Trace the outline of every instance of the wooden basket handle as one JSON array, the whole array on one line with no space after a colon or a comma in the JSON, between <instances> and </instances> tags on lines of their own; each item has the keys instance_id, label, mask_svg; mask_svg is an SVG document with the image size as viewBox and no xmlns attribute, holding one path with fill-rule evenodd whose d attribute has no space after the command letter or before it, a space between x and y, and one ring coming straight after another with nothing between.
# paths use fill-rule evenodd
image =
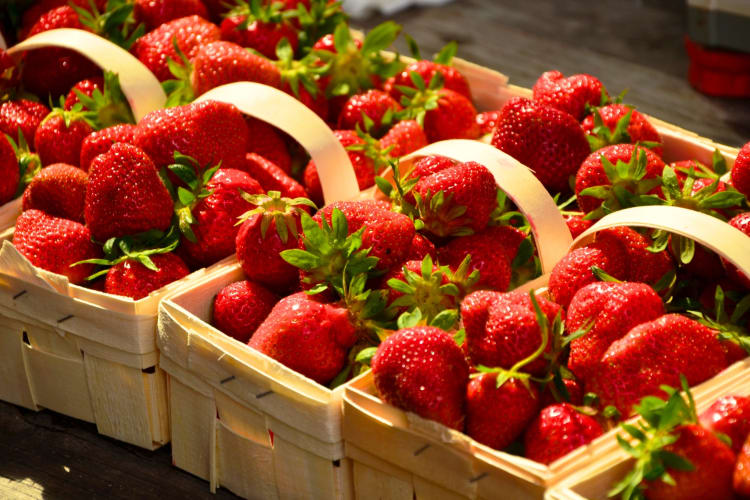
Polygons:
<instances>
[{"instance_id":1,"label":"wooden basket handle","mask_svg":"<svg viewBox=\"0 0 750 500\"><path fill-rule=\"evenodd\" d=\"M592 241L599 230L621 226L633 226L664 230L689 238L712 250L732 263L750 278L750 238L741 231L714 217L689 209L671 206L645 206L624 209L607 215L577 237L570 247L570 251Z\"/></svg>"},{"instance_id":2,"label":"wooden basket handle","mask_svg":"<svg viewBox=\"0 0 750 500\"><path fill-rule=\"evenodd\" d=\"M214 88L200 97L195 101L214 100L233 104L243 113L266 122L284 131L300 143L311 156L317 168L326 204L336 201L351 199L359 195L358 183L347 152L325 122L309 108L293 97L273 87L253 82L237 82Z\"/></svg>"},{"instance_id":3,"label":"wooden basket handle","mask_svg":"<svg viewBox=\"0 0 750 500\"><path fill-rule=\"evenodd\" d=\"M61 28L40 33L25 40L11 47L7 52L12 55L17 55L25 51L48 47L57 47L73 50L88 58L101 68L118 74L122 90L126 97L134 117L137 121L150 112L164 107L166 96L159 82L152 72L136 58L128 52L115 44L99 36L83 30L66 28Z\"/></svg>"}]
</instances>

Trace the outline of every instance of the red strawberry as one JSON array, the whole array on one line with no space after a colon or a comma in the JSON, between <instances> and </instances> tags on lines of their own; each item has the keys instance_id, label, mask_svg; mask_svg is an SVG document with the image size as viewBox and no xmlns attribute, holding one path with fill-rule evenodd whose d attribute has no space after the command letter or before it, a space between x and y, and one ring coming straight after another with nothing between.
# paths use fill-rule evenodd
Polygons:
<instances>
[{"instance_id":1,"label":"red strawberry","mask_svg":"<svg viewBox=\"0 0 750 500\"><path fill-rule=\"evenodd\" d=\"M212 314L212 322L219 330L241 342L247 343L255 330L265 319L279 299L276 295L257 283L246 280L230 283L221 289L214 300Z\"/></svg>"},{"instance_id":2,"label":"red strawberry","mask_svg":"<svg viewBox=\"0 0 750 500\"><path fill-rule=\"evenodd\" d=\"M476 338L480 338L484 334L485 328L489 315L489 309L494 303L504 299L505 293L486 290L478 290L467 295L460 304L460 314L463 327L467 333L467 337L470 335Z\"/></svg>"},{"instance_id":3,"label":"red strawberry","mask_svg":"<svg viewBox=\"0 0 750 500\"><path fill-rule=\"evenodd\" d=\"M121 124L105 128L101 130L93 132L84 139L81 145L81 149L79 166L83 171L88 171L91 163L96 156L107 152L114 143L120 142L129 144L133 144L136 126L129 124Z\"/></svg>"},{"instance_id":4,"label":"red strawberry","mask_svg":"<svg viewBox=\"0 0 750 500\"><path fill-rule=\"evenodd\" d=\"M436 155L430 155L421 158L414 162L411 170L408 175L412 178L419 178L441 171L450 167L456 166L459 162L447 157Z\"/></svg>"},{"instance_id":5,"label":"red strawberry","mask_svg":"<svg viewBox=\"0 0 750 500\"><path fill-rule=\"evenodd\" d=\"M25 256L33 265L54 273L65 275L73 285L83 283L86 278L93 273L95 267L92 263L73 267L70 266L79 261L100 257L101 249L91 241L91 234L88 228L79 223L65 219L48 215L39 210L32 209L24 212L17 218L13 240L13 244L19 252Z\"/></svg>"},{"instance_id":6,"label":"red strawberry","mask_svg":"<svg viewBox=\"0 0 750 500\"><path fill-rule=\"evenodd\" d=\"M424 131L429 142L451 139L475 139L479 137L479 129L476 123L476 110L470 100L459 93L445 87L437 91L437 107L426 112L424 119Z\"/></svg>"},{"instance_id":7,"label":"red strawberry","mask_svg":"<svg viewBox=\"0 0 750 500\"><path fill-rule=\"evenodd\" d=\"M731 447L734 452L739 454L747 437L750 433L750 398L741 396L730 395L719 398L706 410L699 416L700 424L706 429L715 433L721 433L729 437L732 443Z\"/></svg>"},{"instance_id":8,"label":"red strawberry","mask_svg":"<svg viewBox=\"0 0 750 500\"><path fill-rule=\"evenodd\" d=\"M244 161L247 148L247 127L239 110L233 105L216 101L204 101L183 106L161 109L151 112L141 119L135 131L134 138L135 145L142 149L153 161L158 169L173 163L173 155L175 151L194 158L199 165L217 165L220 161L223 168L240 168Z\"/></svg>"},{"instance_id":9,"label":"red strawberry","mask_svg":"<svg viewBox=\"0 0 750 500\"><path fill-rule=\"evenodd\" d=\"M468 82L464 76L457 70L453 67L427 60L419 60L409 64L398 74L387 81L384 86L385 90L392 95L396 101L400 101L402 94L397 86L403 86L416 88L411 76L412 72L416 72L425 83L429 83L436 72L440 72L444 82L444 88L451 90L460 94L469 100L473 99L471 93Z\"/></svg>"},{"instance_id":10,"label":"red strawberry","mask_svg":"<svg viewBox=\"0 0 750 500\"><path fill-rule=\"evenodd\" d=\"M486 227L492 212L497 205L497 186L494 177L487 168L475 162L465 162L420 178L412 191L417 201L420 219L424 222L425 230L438 236L460 235L480 231ZM443 199L441 203L439 193L442 193Z\"/></svg>"},{"instance_id":11,"label":"red strawberry","mask_svg":"<svg viewBox=\"0 0 750 500\"><path fill-rule=\"evenodd\" d=\"M161 25L138 39L131 48L131 52L145 65L149 68L161 82L173 78L168 66L168 59L179 61L179 57L173 46L173 38L181 51L188 59L192 58L203 45L218 40L221 32L217 26L196 15L176 19Z\"/></svg>"},{"instance_id":12,"label":"red strawberry","mask_svg":"<svg viewBox=\"0 0 750 500\"><path fill-rule=\"evenodd\" d=\"M65 110L71 110L76 103L80 102L76 90L87 96L92 97L94 90L102 91L104 86L104 81L102 77L96 77L83 80L76 83L67 95L65 100L64 107Z\"/></svg>"},{"instance_id":13,"label":"red strawberry","mask_svg":"<svg viewBox=\"0 0 750 500\"><path fill-rule=\"evenodd\" d=\"M43 166L55 163L64 163L77 166L80 160L80 153L83 140L94 130L91 125L80 112L65 111L56 108L39 125L35 133L34 140L35 147Z\"/></svg>"},{"instance_id":14,"label":"red strawberry","mask_svg":"<svg viewBox=\"0 0 750 500\"><path fill-rule=\"evenodd\" d=\"M287 174L291 174L291 156L284 140L280 132L275 128L269 124L261 120L249 116L245 116L245 120L248 128L248 139L247 152L254 153L263 157L272 162Z\"/></svg>"},{"instance_id":15,"label":"red strawberry","mask_svg":"<svg viewBox=\"0 0 750 500\"><path fill-rule=\"evenodd\" d=\"M329 102L324 92L318 90L314 95L310 93L305 86L300 85L296 92L293 88L287 81L282 84L281 90L298 99L303 104L316 113L322 120L327 121L329 117Z\"/></svg>"},{"instance_id":16,"label":"red strawberry","mask_svg":"<svg viewBox=\"0 0 750 500\"><path fill-rule=\"evenodd\" d=\"M600 104L604 88L601 82L596 78L587 74L576 74L566 78L558 71L547 71L541 75L532 88L534 100L569 114L578 120L583 119L587 104L594 105Z\"/></svg>"},{"instance_id":17,"label":"red strawberry","mask_svg":"<svg viewBox=\"0 0 750 500\"><path fill-rule=\"evenodd\" d=\"M136 20L145 24L147 30L151 30L165 23L180 18L195 15L208 19L208 12L205 6L201 0L135 0L133 13Z\"/></svg>"},{"instance_id":18,"label":"red strawberry","mask_svg":"<svg viewBox=\"0 0 750 500\"><path fill-rule=\"evenodd\" d=\"M374 130L377 131L388 127L390 121L385 123L383 122L384 116L390 111L392 121L392 113L401 109L399 103L393 99L390 95L380 90L372 89L363 93L354 95L349 98L338 117L338 129L355 129L358 124L361 130L366 130L365 123L363 115L368 117L374 124Z\"/></svg>"},{"instance_id":19,"label":"red strawberry","mask_svg":"<svg viewBox=\"0 0 750 500\"><path fill-rule=\"evenodd\" d=\"M738 455L733 476L733 486L734 492L744 498L750 496L750 436L749 436Z\"/></svg>"},{"instance_id":20,"label":"red strawberry","mask_svg":"<svg viewBox=\"0 0 750 500\"><path fill-rule=\"evenodd\" d=\"M667 273L674 272L674 264L668 251L653 252L647 249L653 244L651 239L628 227L621 226L604 230L597 233L597 242L610 247L620 244L626 253L625 266L628 272L622 277L628 281L646 283L653 286L659 282Z\"/></svg>"},{"instance_id":21,"label":"red strawberry","mask_svg":"<svg viewBox=\"0 0 750 500\"><path fill-rule=\"evenodd\" d=\"M540 394L535 384L527 381L528 386L516 378L510 378L499 387L497 385L498 373L483 373L470 381L467 388L466 403L466 433L474 439L495 449L502 450L512 443L520 435L540 410Z\"/></svg>"},{"instance_id":22,"label":"red strawberry","mask_svg":"<svg viewBox=\"0 0 750 500\"><path fill-rule=\"evenodd\" d=\"M750 142L747 142L740 150L736 158L731 171L731 183L736 190L742 193L746 196L750 197Z\"/></svg>"},{"instance_id":23,"label":"red strawberry","mask_svg":"<svg viewBox=\"0 0 750 500\"><path fill-rule=\"evenodd\" d=\"M435 261L437 257L437 251L434 244L424 236L416 232L411 243L409 252L405 257L406 260L415 260L422 261L429 254Z\"/></svg>"},{"instance_id":24,"label":"red strawberry","mask_svg":"<svg viewBox=\"0 0 750 500\"><path fill-rule=\"evenodd\" d=\"M574 239L577 237L593 225L594 221L590 220L583 219L583 217L579 215L569 215L565 216L565 220L569 230L570 230L571 234Z\"/></svg>"},{"instance_id":25,"label":"red strawberry","mask_svg":"<svg viewBox=\"0 0 750 500\"><path fill-rule=\"evenodd\" d=\"M82 223L84 222L84 211L86 188L88 177L84 171L74 166L59 163L51 165L40 170L27 187L23 195L23 210L36 209L43 211L49 215L63 218Z\"/></svg>"},{"instance_id":26,"label":"red strawberry","mask_svg":"<svg viewBox=\"0 0 750 500\"><path fill-rule=\"evenodd\" d=\"M283 197L294 198L303 197L307 197L307 193L303 187L274 163L259 155L254 153L248 153L241 169L259 182L264 191L279 191Z\"/></svg>"},{"instance_id":27,"label":"red strawberry","mask_svg":"<svg viewBox=\"0 0 750 500\"><path fill-rule=\"evenodd\" d=\"M645 116L634 109L623 104L610 104L596 109L593 113L599 113L603 126L608 128L611 134L599 134L594 130L597 125L593 114L587 116L581 124L584 131L595 140L591 141L593 152L607 145L621 143L632 143L630 144L649 142L661 143L661 136ZM619 122L625 118L630 113L628 124L624 131L618 133L617 128ZM663 150L659 145L651 148L656 155L661 156Z\"/></svg>"},{"instance_id":28,"label":"red strawberry","mask_svg":"<svg viewBox=\"0 0 750 500\"><path fill-rule=\"evenodd\" d=\"M150 270L137 260L127 260L111 267L107 273L105 283L105 292L110 294L130 297L134 300L138 300L147 296L152 292L157 290L188 275L189 270L186 264L175 253L151 254L150 258L159 271Z\"/></svg>"},{"instance_id":29,"label":"red strawberry","mask_svg":"<svg viewBox=\"0 0 750 500\"><path fill-rule=\"evenodd\" d=\"M196 267L208 266L226 257L235 253L236 238L240 228L237 224L239 217L254 207L241 196L242 192L249 194L259 194L264 192L259 183L245 172L232 169L219 169L206 186L211 194L203 199L191 210L196 223L192 227L196 241L195 243L183 236L181 244L189 257L188 261Z\"/></svg>"},{"instance_id":30,"label":"red strawberry","mask_svg":"<svg viewBox=\"0 0 750 500\"><path fill-rule=\"evenodd\" d=\"M380 140L380 147L383 151L393 145L393 149L389 151L389 155L394 158L399 158L429 145L423 129L416 120L402 120L395 124Z\"/></svg>"},{"instance_id":31,"label":"red strawberry","mask_svg":"<svg viewBox=\"0 0 750 500\"><path fill-rule=\"evenodd\" d=\"M284 21L280 15L275 5L271 4L261 7L260 13L254 13L247 2L239 0L231 15L223 20L220 26L221 30L221 38L245 47L252 48L267 58L275 59L277 46L282 39L286 39L295 53L299 43L297 33L290 23Z\"/></svg>"},{"instance_id":32,"label":"red strawberry","mask_svg":"<svg viewBox=\"0 0 750 500\"><path fill-rule=\"evenodd\" d=\"M4 204L13 199L16 195L19 188L20 176L19 164L13 147L4 135L0 137L0 205Z\"/></svg>"},{"instance_id":33,"label":"red strawberry","mask_svg":"<svg viewBox=\"0 0 750 500\"><path fill-rule=\"evenodd\" d=\"M327 384L344 368L349 350L357 340L356 332L349 318L348 309L331 304L322 303L302 291L284 298L277 303L249 340L248 345L307 377L321 384Z\"/></svg>"},{"instance_id":34,"label":"red strawberry","mask_svg":"<svg viewBox=\"0 0 750 500\"><path fill-rule=\"evenodd\" d=\"M481 135L493 134L496 127L499 122L501 112L499 109L494 111L490 111L478 113L476 117L476 121L480 129Z\"/></svg>"},{"instance_id":35,"label":"red strawberry","mask_svg":"<svg viewBox=\"0 0 750 500\"><path fill-rule=\"evenodd\" d=\"M0 132L7 134L16 141L19 136L19 131L22 132L24 137L30 146L34 149L34 138L37 127L50 111L44 104L24 99L20 99L15 101L7 101L0 104Z\"/></svg>"},{"instance_id":36,"label":"red strawberry","mask_svg":"<svg viewBox=\"0 0 750 500\"><path fill-rule=\"evenodd\" d=\"M402 329L388 337L380 344L372 361L372 369L375 385L380 395L387 403L459 430L463 428L465 399L469 373L469 367L461 350L449 334L438 328L426 326Z\"/></svg>"},{"instance_id":37,"label":"red strawberry","mask_svg":"<svg viewBox=\"0 0 750 500\"><path fill-rule=\"evenodd\" d=\"M17 88L20 82L20 68L17 62L4 50L0 48L0 93L5 94L10 94Z\"/></svg>"},{"instance_id":38,"label":"red strawberry","mask_svg":"<svg viewBox=\"0 0 750 500\"><path fill-rule=\"evenodd\" d=\"M725 259L722 258L722 262L726 270L728 275L732 281L746 289L750 289L750 278L744 274L735 266ZM750 212L744 212L733 217L729 222L730 225L738 229L750 237Z\"/></svg>"},{"instance_id":39,"label":"red strawberry","mask_svg":"<svg viewBox=\"0 0 750 500\"><path fill-rule=\"evenodd\" d=\"M19 39L26 38L30 29L37 23L42 16L57 8L62 6L73 5L91 12L91 6L88 0L42 0L33 4L23 13L22 20L22 28L20 31ZM99 11L103 11L106 5L106 0L95 0L94 4Z\"/></svg>"},{"instance_id":40,"label":"red strawberry","mask_svg":"<svg viewBox=\"0 0 750 500\"><path fill-rule=\"evenodd\" d=\"M664 384L674 386L679 385L679 375L684 374L689 385L695 385L717 374L727 366L725 355L717 336L717 332L695 321L676 314L666 314L655 320L641 324L633 328L623 337L613 342L602 357L587 381L586 390L599 394L602 406L614 405L625 418L632 414L632 406L645 396L661 394L660 386Z\"/></svg>"},{"instance_id":41,"label":"red strawberry","mask_svg":"<svg viewBox=\"0 0 750 500\"><path fill-rule=\"evenodd\" d=\"M511 277L511 264L517 252L519 246L525 237L524 233L510 226L491 226L478 233L454 239L438 251L439 260L442 265L446 265L456 270L467 255L471 255L470 269L475 269L479 271L479 277L478 286L500 291L506 291L510 285Z\"/></svg>"},{"instance_id":42,"label":"red strawberry","mask_svg":"<svg viewBox=\"0 0 750 500\"><path fill-rule=\"evenodd\" d=\"M593 418L580 412L570 404L562 403L545 407L526 430L524 441L525 447L525 456L532 460L548 465L576 449L589 443L604 433L600 424Z\"/></svg>"},{"instance_id":43,"label":"red strawberry","mask_svg":"<svg viewBox=\"0 0 750 500\"><path fill-rule=\"evenodd\" d=\"M568 191L568 178L575 173L590 151L584 132L574 117L564 112L547 105L520 97L516 97L508 101L502 108L492 140L493 145L516 159L531 169L544 186L553 192Z\"/></svg>"},{"instance_id":44,"label":"red strawberry","mask_svg":"<svg viewBox=\"0 0 750 500\"><path fill-rule=\"evenodd\" d=\"M593 321L588 332L571 342L568 367L578 378L586 380L612 342L622 337L637 325L653 320L664 314L664 306L658 294L650 286L640 283L595 282L587 285L576 292L567 308L566 327L571 333L588 326L589 322Z\"/></svg>"},{"instance_id":45,"label":"red strawberry","mask_svg":"<svg viewBox=\"0 0 750 500\"><path fill-rule=\"evenodd\" d=\"M86 194L85 219L93 237L98 241L104 242L110 238L136 234L154 229L164 231L170 226L174 209L172 198L161 180L154 164L142 150L129 144L117 143L112 146L108 152L96 157L91 164Z\"/></svg>"}]
</instances>

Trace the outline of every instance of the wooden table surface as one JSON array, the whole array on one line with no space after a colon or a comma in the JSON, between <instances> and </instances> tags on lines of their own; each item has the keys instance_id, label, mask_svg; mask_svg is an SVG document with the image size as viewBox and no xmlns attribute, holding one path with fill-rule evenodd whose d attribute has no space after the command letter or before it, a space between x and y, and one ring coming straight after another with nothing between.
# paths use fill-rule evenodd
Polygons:
<instances>
[{"instance_id":1,"label":"wooden table surface","mask_svg":"<svg viewBox=\"0 0 750 500\"><path fill-rule=\"evenodd\" d=\"M459 0L442 7L410 9L393 16L420 44L424 55L434 52L450 40L459 41L459 56L503 72L517 85L531 86L542 71L555 68L566 74L585 72L598 76L613 94L629 88L626 101L651 114L729 145L738 146L750 139L750 100L708 98L694 91L685 79L688 63L683 47L685 16L683 0L602 0L598 2L546 0L520 2L509 0ZM152 453L97 435L95 426L45 411L37 413L0 402L0 498L104 498L109 499L233 498L232 494L223 489L211 496L207 483L171 466L169 446ZM384 20L378 16L354 23L367 29Z\"/></svg>"}]
</instances>

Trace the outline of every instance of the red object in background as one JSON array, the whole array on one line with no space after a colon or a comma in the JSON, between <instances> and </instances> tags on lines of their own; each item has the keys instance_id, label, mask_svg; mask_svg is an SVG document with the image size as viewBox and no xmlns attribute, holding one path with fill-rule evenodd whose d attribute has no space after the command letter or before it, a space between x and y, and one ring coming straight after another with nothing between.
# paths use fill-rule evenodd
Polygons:
<instances>
[{"instance_id":1,"label":"red object in background","mask_svg":"<svg viewBox=\"0 0 750 500\"><path fill-rule=\"evenodd\" d=\"M686 36L685 41L686 50L690 60L688 79L692 86L702 93L714 96L731 97L750 97L750 54L736 51L709 49L694 42Z\"/></svg>"}]
</instances>

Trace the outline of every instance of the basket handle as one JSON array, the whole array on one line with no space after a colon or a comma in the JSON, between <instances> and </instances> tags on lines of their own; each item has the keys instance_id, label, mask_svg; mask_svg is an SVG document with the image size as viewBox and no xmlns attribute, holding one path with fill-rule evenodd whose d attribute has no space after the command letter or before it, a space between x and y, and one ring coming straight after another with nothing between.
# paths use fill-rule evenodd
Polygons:
<instances>
[{"instance_id":1,"label":"basket handle","mask_svg":"<svg viewBox=\"0 0 750 500\"><path fill-rule=\"evenodd\" d=\"M317 168L326 204L336 201L354 198L359 194L358 184L347 152L324 121L309 108L293 97L273 87L253 82L236 82L217 87L200 96L196 101L214 100L233 104L243 113L266 122L284 131L300 143L311 156Z\"/></svg>"},{"instance_id":2,"label":"basket handle","mask_svg":"<svg viewBox=\"0 0 750 500\"><path fill-rule=\"evenodd\" d=\"M498 188L505 192L529 221L536 244L542 267L543 274L550 272L552 268L567 252L572 240L570 232L565 221L548 191L527 167L509 155L490 145L476 141L461 139L436 142L402 158L401 163L409 163L420 157L428 155L442 155L461 162L474 161L487 167L495 178Z\"/></svg>"},{"instance_id":3,"label":"basket handle","mask_svg":"<svg viewBox=\"0 0 750 500\"><path fill-rule=\"evenodd\" d=\"M580 247L592 241L598 231L619 226L633 226L664 230L690 238L713 251L732 263L746 275L750 277L750 237L727 223L703 213L681 207L667 206L644 206L624 209L607 215L577 237L570 246L570 250Z\"/></svg>"},{"instance_id":4,"label":"basket handle","mask_svg":"<svg viewBox=\"0 0 750 500\"><path fill-rule=\"evenodd\" d=\"M58 47L75 51L86 57L100 67L118 74L122 90L137 121L150 112L164 107L166 96L159 82L150 70L131 54L115 44L99 36L80 29L62 28L42 32L23 41L8 49L8 54L17 55L25 51L48 47Z\"/></svg>"}]
</instances>

